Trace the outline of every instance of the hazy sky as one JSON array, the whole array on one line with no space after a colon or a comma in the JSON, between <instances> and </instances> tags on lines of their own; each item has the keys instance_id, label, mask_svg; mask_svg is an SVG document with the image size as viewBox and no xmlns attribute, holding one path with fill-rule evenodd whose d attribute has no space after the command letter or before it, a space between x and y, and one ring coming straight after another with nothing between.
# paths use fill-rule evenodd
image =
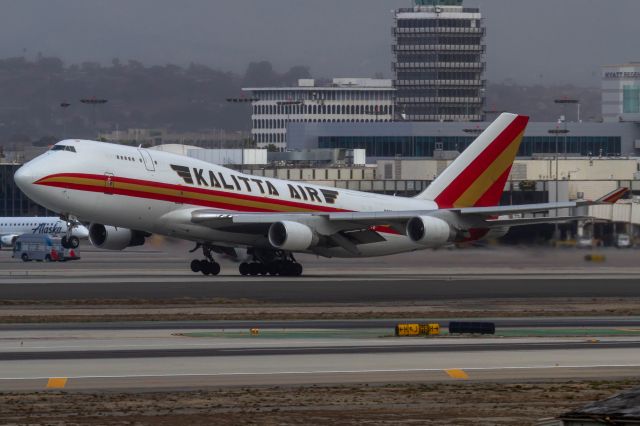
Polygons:
<instances>
[{"instance_id":1,"label":"hazy sky","mask_svg":"<svg viewBox=\"0 0 640 426\"><path fill-rule=\"evenodd\" d=\"M313 76L372 76L378 72L390 77L392 9L412 5L408 0L64 0L0 0L0 57L27 55L31 59L38 53L61 57L67 62L97 61L107 63L116 56L122 60L135 59L151 64L199 62L224 70L242 72L250 61L269 59L280 72L295 64L310 65ZM487 25L487 78L495 82L511 78L517 82L574 83L585 86L599 86L600 65L640 60L640 38L638 34L640 0L467 0L466 6L480 6Z\"/></svg>"}]
</instances>

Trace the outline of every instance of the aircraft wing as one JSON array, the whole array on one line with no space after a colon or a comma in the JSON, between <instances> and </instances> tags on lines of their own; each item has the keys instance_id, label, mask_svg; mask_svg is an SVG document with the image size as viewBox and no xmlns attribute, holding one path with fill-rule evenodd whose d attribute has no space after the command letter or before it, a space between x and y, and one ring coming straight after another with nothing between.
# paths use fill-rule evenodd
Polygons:
<instances>
[{"instance_id":1,"label":"aircraft wing","mask_svg":"<svg viewBox=\"0 0 640 426\"><path fill-rule=\"evenodd\" d=\"M524 218L517 218L513 219L509 218L501 218L489 220L485 222L490 228L499 227L507 227L529 225L544 223L564 223L576 220L584 220L590 218L587 216L559 216L557 217L546 217Z\"/></svg>"},{"instance_id":2,"label":"aircraft wing","mask_svg":"<svg viewBox=\"0 0 640 426\"><path fill-rule=\"evenodd\" d=\"M305 222L318 221L325 223L329 234L345 231L364 230L374 226L387 226L400 233L404 233L406 222L414 217L433 215L436 211L441 218L443 214L462 220L470 220L477 226L495 227L514 226L542 223L558 223L588 218L584 216L513 218L507 216L528 213L538 213L561 209L593 205L614 203L627 192L629 188L620 188L594 201L584 200L565 202L485 207L475 207L423 210L351 212L298 212L294 213L264 212L257 213L247 212L223 212L211 209L195 209L190 212L191 222L204 225L213 228L239 232L262 233L273 223L283 221Z\"/></svg>"}]
</instances>

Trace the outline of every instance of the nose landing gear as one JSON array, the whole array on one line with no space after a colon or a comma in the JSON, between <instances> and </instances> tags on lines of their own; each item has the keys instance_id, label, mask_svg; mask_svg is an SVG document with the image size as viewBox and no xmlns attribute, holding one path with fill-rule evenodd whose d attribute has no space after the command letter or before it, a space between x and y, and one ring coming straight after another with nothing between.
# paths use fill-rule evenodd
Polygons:
<instances>
[{"instance_id":1,"label":"nose landing gear","mask_svg":"<svg viewBox=\"0 0 640 426\"><path fill-rule=\"evenodd\" d=\"M221 268L219 263L215 262L212 255L212 247L206 244L198 244L195 249L190 252L193 252L202 246L203 254L206 258L201 260L197 259L192 260L190 267L192 272L196 273L200 272L205 275L219 275Z\"/></svg>"},{"instance_id":2,"label":"nose landing gear","mask_svg":"<svg viewBox=\"0 0 640 426\"><path fill-rule=\"evenodd\" d=\"M66 233L61 239L61 244L63 248L70 249L75 249L79 247L79 237L72 235L73 229L77 227L80 223L76 219L70 216L66 216L62 215L61 219L66 221L67 229Z\"/></svg>"}]
</instances>

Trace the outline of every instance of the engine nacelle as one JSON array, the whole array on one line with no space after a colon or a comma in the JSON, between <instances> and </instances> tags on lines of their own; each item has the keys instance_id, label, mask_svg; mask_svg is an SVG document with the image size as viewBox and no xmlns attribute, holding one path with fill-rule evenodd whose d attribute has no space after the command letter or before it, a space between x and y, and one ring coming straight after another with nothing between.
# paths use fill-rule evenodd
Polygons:
<instances>
[{"instance_id":1,"label":"engine nacelle","mask_svg":"<svg viewBox=\"0 0 640 426\"><path fill-rule=\"evenodd\" d=\"M415 242L430 247L438 247L443 245L452 240L452 233L451 228L447 222L439 218L428 216L419 216L411 219L407 222L406 231L408 237Z\"/></svg>"},{"instance_id":2,"label":"engine nacelle","mask_svg":"<svg viewBox=\"0 0 640 426\"><path fill-rule=\"evenodd\" d=\"M103 249L112 250L122 250L128 247L135 246L139 246L144 244L146 234L142 232L119 227L107 226L100 224L94 223L89 226L89 239L93 246Z\"/></svg>"},{"instance_id":3,"label":"engine nacelle","mask_svg":"<svg viewBox=\"0 0 640 426\"><path fill-rule=\"evenodd\" d=\"M306 225L296 222L286 221L282 221L271 224L268 233L268 238L271 245L276 248L289 251L303 251L308 249L318 243L318 238L311 228Z\"/></svg>"},{"instance_id":4,"label":"engine nacelle","mask_svg":"<svg viewBox=\"0 0 640 426\"><path fill-rule=\"evenodd\" d=\"M487 240L496 239L500 238L504 236L509 232L510 228L510 227L505 226L503 227L499 227L490 229L488 232L482 239Z\"/></svg>"},{"instance_id":5,"label":"engine nacelle","mask_svg":"<svg viewBox=\"0 0 640 426\"><path fill-rule=\"evenodd\" d=\"M8 246L13 246L18 236L19 235L5 235L1 237L0 236L0 241L1 245Z\"/></svg>"}]
</instances>

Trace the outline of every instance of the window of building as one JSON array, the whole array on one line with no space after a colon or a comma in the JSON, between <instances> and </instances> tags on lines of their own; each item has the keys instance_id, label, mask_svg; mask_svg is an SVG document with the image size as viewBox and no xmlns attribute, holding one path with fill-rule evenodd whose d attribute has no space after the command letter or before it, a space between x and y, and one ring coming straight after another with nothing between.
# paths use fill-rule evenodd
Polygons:
<instances>
[{"instance_id":1,"label":"window of building","mask_svg":"<svg viewBox=\"0 0 640 426\"><path fill-rule=\"evenodd\" d=\"M634 85L624 85L623 88L623 113L640 113L640 86Z\"/></svg>"}]
</instances>

